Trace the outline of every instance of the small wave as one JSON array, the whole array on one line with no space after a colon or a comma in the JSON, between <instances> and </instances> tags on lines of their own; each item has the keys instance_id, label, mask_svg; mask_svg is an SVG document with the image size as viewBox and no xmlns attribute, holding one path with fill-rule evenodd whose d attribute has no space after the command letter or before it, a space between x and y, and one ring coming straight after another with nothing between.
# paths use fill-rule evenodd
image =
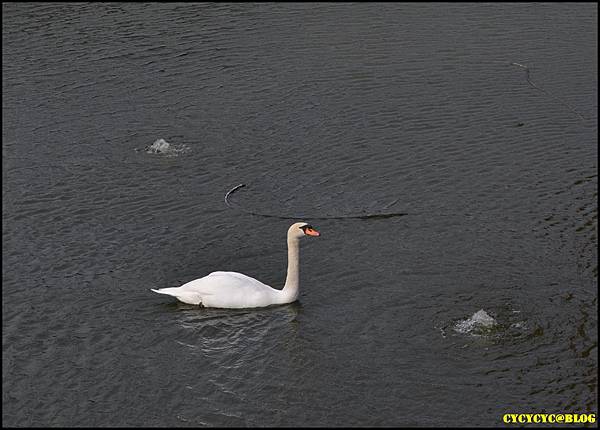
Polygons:
<instances>
[{"instance_id":1,"label":"small wave","mask_svg":"<svg viewBox=\"0 0 600 430\"><path fill-rule=\"evenodd\" d=\"M159 137L152 145L148 145L142 149L143 151L149 154L156 154L165 156L169 157L176 156L189 152L190 150L189 146L182 144L171 144L165 140ZM140 149L136 149L136 151L140 151Z\"/></svg>"}]
</instances>

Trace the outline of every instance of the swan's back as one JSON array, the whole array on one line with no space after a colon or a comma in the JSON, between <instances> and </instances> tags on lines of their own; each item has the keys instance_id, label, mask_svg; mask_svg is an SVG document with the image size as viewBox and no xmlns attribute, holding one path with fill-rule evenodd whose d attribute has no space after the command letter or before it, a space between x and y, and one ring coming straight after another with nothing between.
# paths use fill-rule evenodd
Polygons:
<instances>
[{"instance_id":1,"label":"swan's back","mask_svg":"<svg viewBox=\"0 0 600 430\"><path fill-rule=\"evenodd\" d=\"M255 279L240 273L217 271L206 276L189 282L177 288L166 288L153 291L173 296L186 303L193 304L201 304L207 307L230 308L247 308L267 306L277 302L280 292Z\"/></svg>"}]
</instances>

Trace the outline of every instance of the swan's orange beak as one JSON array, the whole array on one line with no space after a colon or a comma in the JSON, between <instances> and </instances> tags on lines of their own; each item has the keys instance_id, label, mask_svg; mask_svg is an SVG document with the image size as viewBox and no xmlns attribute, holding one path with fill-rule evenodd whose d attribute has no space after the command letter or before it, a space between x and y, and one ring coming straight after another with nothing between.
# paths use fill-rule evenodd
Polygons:
<instances>
[{"instance_id":1,"label":"swan's orange beak","mask_svg":"<svg viewBox=\"0 0 600 430\"><path fill-rule=\"evenodd\" d=\"M320 236L320 233L316 230L312 228L309 228L305 229L305 234L309 236L313 236L316 237Z\"/></svg>"}]
</instances>

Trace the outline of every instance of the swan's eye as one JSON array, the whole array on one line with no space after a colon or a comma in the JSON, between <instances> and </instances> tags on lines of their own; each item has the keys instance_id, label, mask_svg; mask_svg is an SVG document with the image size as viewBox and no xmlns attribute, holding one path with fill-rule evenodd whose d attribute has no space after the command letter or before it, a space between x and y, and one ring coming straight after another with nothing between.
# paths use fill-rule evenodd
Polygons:
<instances>
[{"instance_id":1,"label":"swan's eye","mask_svg":"<svg viewBox=\"0 0 600 430\"><path fill-rule=\"evenodd\" d=\"M306 225L301 227L300 227L303 231L305 235L312 236L318 236L321 234L310 225Z\"/></svg>"}]
</instances>

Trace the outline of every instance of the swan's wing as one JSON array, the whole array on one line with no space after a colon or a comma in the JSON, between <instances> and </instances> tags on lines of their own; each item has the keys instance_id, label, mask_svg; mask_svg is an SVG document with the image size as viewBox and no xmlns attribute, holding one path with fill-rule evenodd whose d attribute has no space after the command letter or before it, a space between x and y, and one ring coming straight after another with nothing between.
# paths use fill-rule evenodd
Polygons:
<instances>
[{"instance_id":1,"label":"swan's wing","mask_svg":"<svg viewBox=\"0 0 600 430\"><path fill-rule=\"evenodd\" d=\"M216 271L211 273L206 277L222 277L232 279L237 279L242 282L248 285L252 285L259 288L268 287L266 288L271 288L271 287L261 282L256 279L238 272L220 271Z\"/></svg>"},{"instance_id":2,"label":"swan's wing","mask_svg":"<svg viewBox=\"0 0 600 430\"><path fill-rule=\"evenodd\" d=\"M200 296L203 305L209 307L244 308L267 306L274 303L280 292L255 279L237 272L213 272L202 278L194 280L183 285L179 288L187 294Z\"/></svg>"}]
</instances>

